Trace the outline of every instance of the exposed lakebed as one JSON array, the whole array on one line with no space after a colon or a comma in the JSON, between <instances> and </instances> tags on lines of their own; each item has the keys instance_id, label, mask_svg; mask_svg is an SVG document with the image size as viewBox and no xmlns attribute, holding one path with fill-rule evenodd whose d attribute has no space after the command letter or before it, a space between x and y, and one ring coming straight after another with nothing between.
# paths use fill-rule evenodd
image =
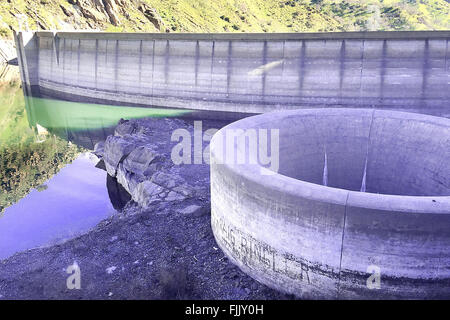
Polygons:
<instances>
[{"instance_id":1,"label":"exposed lakebed","mask_svg":"<svg viewBox=\"0 0 450 320\"><path fill-rule=\"evenodd\" d=\"M169 118L190 114L184 111L84 104L39 97L24 99L18 82L4 86L1 96L0 120L2 124L0 131L0 179L1 185L0 206L3 216L0 221L0 299L159 299L163 298L228 299L281 299L289 298L258 283L243 273L226 258L218 247L211 231L209 209L209 164L174 166L170 159L170 152L175 142L171 141L171 134L176 127L192 132L194 119L202 119L201 115L195 115L189 121ZM130 122L145 129L145 136L140 141L158 155L159 163L153 180L178 185L182 180L187 196L170 197L164 188L156 196L165 195L160 201L150 201L145 208L133 201L118 180L107 173L106 168L88 153L98 143L113 135L118 122L122 119L144 119ZM81 290L69 290L66 281L68 277L67 269L75 263L79 266L81 273ZM204 129L219 128L225 124L204 120Z\"/></svg>"},{"instance_id":2,"label":"exposed lakebed","mask_svg":"<svg viewBox=\"0 0 450 320\"><path fill-rule=\"evenodd\" d=\"M147 147L154 152L156 171L139 177L122 179L122 183L145 180L149 198L140 205L133 201L128 201L123 209L102 221L90 231L75 238L53 246L22 252L0 262L0 295L5 299L284 299L290 297L272 290L249 277L232 264L217 246L210 224L210 200L209 165L205 163L199 164L174 165L170 159L172 147L178 142L171 142L170 138L174 128L182 128L193 133L192 121L164 118L124 121L116 130L114 137L107 140L103 156L108 153L108 144L119 146L126 144L136 151ZM69 290L66 284L68 276L67 269L77 263L81 276L81 289ZM140 163L135 161L133 165L118 166L124 177L135 175ZM116 152L103 159L111 165ZM224 124L208 123L203 128L219 127ZM143 193L134 190L133 196L140 200ZM167 189L174 191L178 194L173 197ZM122 165L123 159L118 160Z\"/></svg>"}]
</instances>

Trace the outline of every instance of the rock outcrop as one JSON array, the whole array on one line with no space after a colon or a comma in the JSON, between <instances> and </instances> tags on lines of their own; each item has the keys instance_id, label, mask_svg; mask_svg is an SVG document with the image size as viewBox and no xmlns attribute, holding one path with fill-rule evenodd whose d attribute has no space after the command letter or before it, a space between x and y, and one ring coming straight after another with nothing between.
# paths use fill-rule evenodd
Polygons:
<instances>
[{"instance_id":1,"label":"rock outcrop","mask_svg":"<svg viewBox=\"0 0 450 320\"><path fill-rule=\"evenodd\" d=\"M0 83L10 82L12 81L19 80L19 75L18 68L13 65L17 65L16 51L13 41L9 40L0 39Z\"/></svg>"},{"instance_id":2,"label":"rock outcrop","mask_svg":"<svg viewBox=\"0 0 450 320\"><path fill-rule=\"evenodd\" d=\"M0 64L5 63L7 63L16 57L16 52L14 42L15 41L9 40L0 39Z\"/></svg>"},{"instance_id":3,"label":"rock outcrop","mask_svg":"<svg viewBox=\"0 0 450 320\"><path fill-rule=\"evenodd\" d=\"M146 4L145 3L141 3L138 7L138 8L145 16L155 27L158 30L162 32L169 32L169 30L165 25L161 17L157 12L156 9L150 7Z\"/></svg>"},{"instance_id":4,"label":"rock outcrop","mask_svg":"<svg viewBox=\"0 0 450 320\"><path fill-rule=\"evenodd\" d=\"M97 144L94 153L103 159L108 174L116 179L132 197L132 199L144 208L147 208L154 203L164 201L168 202L181 201L195 196L195 190L181 176L177 175L172 162L167 156L158 152L152 137L151 129L141 126L138 122L133 120L129 121L121 120L118 125L113 136L109 136L104 143Z\"/></svg>"},{"instance_id":5,"label":"rock outcrop","mask_svg":"<svg viewBox=\"0 0 450 320\"><path fill-rule=\"evenodd\" d=\"M102 31L142 31L149 32L170 31L165 26L164 21L158 13L156 9L143 2L132 0L66 0L62 1L54 0L43 0L39 1L29 0L24 0L20 6L15 6L9 2L4 4L4 11L0 10L0 39L4 37L10 37L11 29L22 30L55 30L70 31L84 29Z\"/></svg>"},{"instance_id":6,"label":"rock outcrop","mask_svg":"<svg viewBox=\"0 0 450 320\"><path fill-rule=\"evenodd\" d=\"M96 22L107 22L109 21L112 25L117 26L121 25L120 15L126 15L126 11L130 4L128 1L120 0L69 0L69 3L73 5L75 9L80 12L83 17ZM67 16L71 16L73 13L71 10L65 7L61 6L63 11Z\"/></svg>"}]
</instances>

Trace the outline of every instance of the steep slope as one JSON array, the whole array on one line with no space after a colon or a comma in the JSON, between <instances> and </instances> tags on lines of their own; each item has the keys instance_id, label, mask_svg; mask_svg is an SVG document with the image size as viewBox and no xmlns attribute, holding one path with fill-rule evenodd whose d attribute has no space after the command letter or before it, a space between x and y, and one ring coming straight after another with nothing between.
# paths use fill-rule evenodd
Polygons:
<instances>
[{"instance_id":1,"label":"steep slope","mask_svg":"<svg viewBox=\"0 0 450 320\"><path fill-rule=\"evenodd\" d=\"M338 1L318 0L162 0L3 0L0 6L0 35L7 36L10 32L10 28L18 28L20 19L32 29L88 29L112 31L179 32L291 32L314 31L387 30L425 30L450 29L450 3L446 0L345 0Z\"/></svg>"}]
</instances>

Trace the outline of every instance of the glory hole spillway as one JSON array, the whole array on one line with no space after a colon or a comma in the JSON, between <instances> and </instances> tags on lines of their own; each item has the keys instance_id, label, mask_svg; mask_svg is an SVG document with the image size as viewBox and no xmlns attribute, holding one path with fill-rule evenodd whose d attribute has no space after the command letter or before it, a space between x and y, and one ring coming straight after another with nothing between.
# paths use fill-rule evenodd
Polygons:
<instances>
[{"instance_id":1,"label":"glory hole spillway","mask_svg":"<svg viewBox=\"0 0 450 320\"><path fill-rule=\"evenodd\" d=\"M449 238L447 228L450 217L450 119L449 31L413 32L368 32L269 34L168 34L71 32L18 32L15 37L24 91L28 97L52 97L69 101L107 104L112 108L147 107L188 113L195 118L199 114L220 117L237 113L245 115L264 114L238 121L225 128L280 128L280 167L273 177L261 175L260 165L242 167L225 164L211 164L211 207L212 226L217 242L226 255L246 273L271 287L303 297L322 298L393 298L450 297ZM372 289L366 282L374 268L378 268L385 280L379 288ZM211 141L212 159L217 155L217 136ZM240 153L241 147L237 141L234 147Z\"/></svg>"}]
</instances>

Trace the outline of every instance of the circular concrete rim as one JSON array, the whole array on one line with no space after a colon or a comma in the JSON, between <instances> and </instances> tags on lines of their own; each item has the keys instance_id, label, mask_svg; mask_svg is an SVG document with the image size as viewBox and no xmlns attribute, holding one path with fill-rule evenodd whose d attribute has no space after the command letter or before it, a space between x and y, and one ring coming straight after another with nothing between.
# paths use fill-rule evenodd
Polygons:
<instances>
[{"instance_id":1,"label":"circular concrete rim","mask_svg":"<svg viewBox=\"0 0 450 320\"><path fill-rule=\"evenodd\" d=\"M408 196L370 193L354 191L321 185L292 178L272 171L259 165L243 164L236 165L224 163L223 165L236 174L257 184L264 184L265 188L291 195L318 201L363 208L411 213L444 214L450 214L450 196ZM322 109L302 109L290 111L277 111L249 117L232 123L219 130L223 132L228 129L243 129L256 127L291 116L330 114L343 115L359 114L364 113L384 117L398 118L430 123L450 128L450 119L433 116L405 112L370 109L328 108ZM271 172L268 179L261 179L261 171ZM211 141L211 152L214 159L214 141L217 133ZM235 143L235 148L240 155L241 150Z\"/></svg>"}]
</instances>

